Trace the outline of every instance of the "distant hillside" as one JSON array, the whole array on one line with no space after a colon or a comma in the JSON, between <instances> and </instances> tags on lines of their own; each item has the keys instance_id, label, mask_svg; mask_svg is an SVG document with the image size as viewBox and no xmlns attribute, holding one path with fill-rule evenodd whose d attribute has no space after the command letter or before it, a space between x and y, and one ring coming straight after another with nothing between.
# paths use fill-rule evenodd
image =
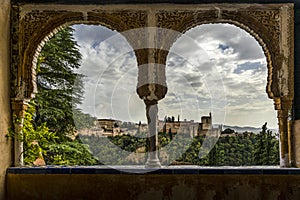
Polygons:
<instances>
[{"instance_id":1,"label":"distant hillside","mask_svg":"<svg viewBox=\"0 0 300 200\"><path fill-rule=\"evenodd\" d=\"M233 126L223 125L223 130L226 130L224 129L229 128L235 131L235 132L242 133L248 131L246 132L260 133L261 129L261 128L247 126L243 127L237 126ZM278 131L278 129L270 129L273 133L277 133Z\"/></svg>"}]
</instances>

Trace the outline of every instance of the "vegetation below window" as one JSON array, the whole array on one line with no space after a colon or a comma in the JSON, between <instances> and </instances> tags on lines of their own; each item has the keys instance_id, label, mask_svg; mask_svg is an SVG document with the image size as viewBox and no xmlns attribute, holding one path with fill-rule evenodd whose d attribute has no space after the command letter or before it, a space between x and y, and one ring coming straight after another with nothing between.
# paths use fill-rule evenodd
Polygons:
<instances>
[{"instance_id":1,"label":"vegetation below window","mask_svg":"<svg viewBox=\"0 0 300 200\"><path fill-rule=\"evenodd\" d=\"M171 136L167 133L159 133L159 155L161 163L167 165L171 163L171 165L183 164L207 166L242 166L265 165L279 165L279 148L278 139L269 129L268 131L266 124L262 127L262 131L258 134L246 132L242 133L233 133L230 135L223 133L218 141L207 155L199 159L199 152L205 138L205 136L197 136L192 139L192 143L190 145L190 135L180 135L178 134ZM109 140L116 146L112 148L109 144L108 146L105 138L93 135L89 136L85 135L80 137L85 143L89 144L91 151L99 161L103 160L107 162L122 165L136 165L145 163L147 156L147 138L135 137L128 135L108 136ZM143 155L137 156L130 156L131 151ZM181 155L179 149L182 149L186 147L186 152ZM166 152L163 147L167 145L170 149ZM188 145L187 147L183 146Z\"/></svg>"}]
</instances>

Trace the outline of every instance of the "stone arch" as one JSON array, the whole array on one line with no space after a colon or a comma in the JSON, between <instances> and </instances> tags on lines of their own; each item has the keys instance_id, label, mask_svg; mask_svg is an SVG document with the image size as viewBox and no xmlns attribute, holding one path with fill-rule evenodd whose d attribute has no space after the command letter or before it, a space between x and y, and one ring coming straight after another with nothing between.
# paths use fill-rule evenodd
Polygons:
<instances>
[{"instance_id":1,"label":"stone arch","mask_svg":"<svg viewBox=\"0 0 300 200\"><path fill-rule=\"evenodd\" d=\"M90 7L81 9L57 9L53 8L49 9L22 9L18 6L13 7L13 15L17 24L13 25L14 35L12 43L13 52L18 52L18 54L13 56L12 62L14 71L12 77L14 80L12 98L29 98L34 91L34 74L31 73L31 66L36 56L33 52L43 44L44 36L51 35L51 30L55 31L58 27L68 24L81 23L102 25L114 30L121 32L136 28L142 28L150 26L173 30L183 33L192 28L198 25L210 23L229 23L237 26L246 31L256 39L262 47L267 58L268 70L268 82L266 90L270 98L286 98L291 99L293 95L293 81L287 75L291 75L284 66L293 66L293 56L290 50L293 50L293 25L291 22L293 15L293 11L292 6L284 5L272 5L266 6L245 4L245 5L228 4L222 5L199 5L199 7L179 7L167 9L161 9L159 6L146 9L145 7L140 8L136 7L127 10L121 9L97 9ZM164 45L162 49L158 49L153 52L142 49L135 51L137 55L138 63L143 64L147 59L146 53L154 54L156 61L163 64L168 53L164 50L169 48L177 36L168 37L161 35L156 43ZM126 37L131 45L134 46L136 37ZM280 106L277 99L276 104L279 109Z\"/></svg>"},{"instance_id":2,"label":"stone arch","mask_svg":"<svg viewBox=\"0 0 300 200\"><path fill-rule=\"evenodd\" d=\"M247 31L260 43L266 56L268 65L268 79L267 92L270 98L274 99L275 108L278 112L278 120L281 137L281 156L284 161L284 166L288 166L291 158L290 147L288 139L288 113L291 108L294 92L294 81L293 77L294 69L294 15L293 4L221 4L167 5L162 4L140 5L54 5L34 5L12 5L12 22L11 27L12 33L11 46L12 50L11 69L11 92L13 112L18 113L24 109L24 100L30 99L35 90L34 75L32 71L32 64L36 62L37 49L41 48L43 42L47 40L47 35L51 35L62 26L69 23L99 24L120 32L137 28L154 27L176 31L183 33L191 28L201 24L210 23L228 23L233 24ZM168 50L179 35L169 35L159 31L150 37L157 39L155 48L148 48L135 50L138 64L156 63L165 64ZM147 39L148 35L139 35L124 36L133 47L139 40ZM158 92L162 99L167 90L166 86ZM160 77L159 70L150 75L163 80L164 77ZM150 71L145 70L145 75L149 76Z\"/></svg>"},{"instance_id":3,"label":"stone arch","mask_svg":"<svg viewBox=\"0 0 300 200\"><path fill-rule=\"evenodd\" d=\"M37 61L37 57L39 54L44 44L56 33L63 28L70 25L75 24L86 24L101 25L113 30L116 30L120 32L132 28L125 23L127 21L122 21L122 15L127 13L119 13L119 15L114 16L111 14L106 14L94 15L91 13L87 16L85 16L81 13L71 13L67 12L62 14L54 12L46 13L41 17L38 12L33 12L23 18L20 23L21 33L24 33L21 49L22 55L19 54L18 79L17 86L21 87L21 91L15 91L18 92L16 96L27 99L32 98L36 91L35 80L35 66ZM29 23L28 20L33 18L35 15L34 21L36 20L43 21L39 23ZM27 84L23 87L22 84Z\"/></svg>"},{"instance_id":4,"label":"stone arch","mask_svg":"<svg viewBox=\"0 0 300 200\"><path fill-rule=\"evenodd\" d=\"M281 86L279 85L278 76L278 71L282 66L282 59L277 57L281 57L284 55L280 55L282 50L280 46L281 40L281 26L279 22L280 14L280 10L266 11L258 11L254 10L240 11L227 11L225 6L225 10L214 8L211 10L197 13L193 12L187 12L182 14L183 18L178 24L175 19L179 17L177 13L172 13L172 12L165 14L160 13L157 18L159 27L166 28L177 31L182 34L195 27L204 24L228 23L236 26L244 30L257 40L262 48L266 58L267 62L268 73L266 91L270 99L278 98L285 96L293 96L293 84L291 80L288 84L290 89L284 92L280 90ZM163 43L168 46L162 48L171 48L171 45L175 42L179 35L170 35L167 42ZM258 14L256 17L250 16L254 13ZM289 46L293 46L291 42L289 42ZM259 20L266 22L262 24ZM291 61L289 64L294 65ZM171 19L174 18L174 21Z\"/></svg>"},{"instance_id":5,"label":"stone arch","mask_svg":"<svg viewBox=\"0 0 300 200\"><path fill-rule=\"evenodd\" d=\"M281 149L281 166L286 166L293 165L294 161L292 150L292 146L291 135L289 127L288 116L292 106L292 102L294 94L294 82L293 75L294 71L293 38L293 33L294 29L293 24L293 6L285 5L271 5L264 8L260 5L215 5L202 6L202 9L177 11L163 11L156 14L157 23L158 27L170 29L183 33L192 28L198 25L210 23L228 23L233 24L245 30L257 40L263 49L267 60L268 70L267 86L266 88L269 98L274 100L275 109L278 113L278 122L280 135ZM179 35L170 34L164 48L170 48L173 43Z\"/></svg>"}]
</instances>

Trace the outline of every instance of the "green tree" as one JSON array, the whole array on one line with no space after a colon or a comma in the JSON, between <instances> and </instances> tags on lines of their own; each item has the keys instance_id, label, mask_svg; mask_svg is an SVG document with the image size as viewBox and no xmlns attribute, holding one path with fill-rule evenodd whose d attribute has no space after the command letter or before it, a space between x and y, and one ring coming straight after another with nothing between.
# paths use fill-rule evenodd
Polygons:
<instances>
[{"instance_id":1,"label":"green tree","mask_svg":"<svg viewBox=\"0 0 300 200\"><path fill-rule=\"evenodd\" d=\"M49 144L49 149L47 151L47 155L45 158L45 160L47 164L56 165L91 165L98 164L98 162L93 156L90 150L88 145L83 144L76 140L75 141L69 142L68 141L59 143L54 143L50 145Z\"/></svg>"},{"instance_id":2,"label":"green tree","mask_svg":"<svg viewBox=\"0 0 300 200\"><path fill-rule=\"evenodd\" d=\"M80 65L81 56L76 42L72 36L73 29L69 27L59 32L45 44L38 59L37 68L37 81L38 93L34 101L31 101L28 111L26 112L23 129L24 156L25 164L32 164L38 158L43 159L47 164L74 165L89 165L96 164L97 160L93 157L87 145L82 144L78 138L74 140L67 137L70 133L74 133L77 127L81 129L93 125L94 118L87 114L81 113L83 112L75 106L82 101L83 87L82 75L75 72ZM74 125L74 117L79 123Z\"/></svg>"},{"instance_id":3,"label":"green tree","mask_svg":"<svg viewBox=\"0 0 300 200\"><path fill-rule=\"evenodd\" d=\"M62 138L66 133L74 131L75 124L73 118L73 111L72 106L81 103L83 91L83 80L82 82L83 75L76 73L75 70L80 67L81 55L79 51L78 46L72 35L73 30L71 27L67 27L56 34L45 44L39 56L37 67L37 83L38 93L35 98L36 106L36 113L34 120L37 125L40 125L46 122L50 130L57 133ZM82 113L81 112L77 112L76 116Z\"/></svg>"},{"instance_id":4,"label":"green tree","mask_svg":"<svg viewBox=\"0 0 300 200\"><path fill-rule=\"evenodd\" d=\"M227 128L221 132L223 133L221 134L232 134L236 132L232 129L228 128Z\"/></svg>"},{"instance_id":5,"label":"green tree","mask_svg":"<svg viewBox=\"0 0 300 200\"><path fill-rule=\"evenodd\" d=\"M39 158L43 160L45 159L43 158L47 156L47 149L48 151L50 145L55 143L56 142L58 138L55 133L51 132L47 126L46 127L46 123L44 123L38 126L34 126L33 120L33 116L35 112L35 106L33 100L29 105L27 110L25 114L24 122L22 130L23 135L22 136L21 141L23 141L24 164L28 165L33 164L34 160L35 162L37 158Z\"/></svg>"},{"instance_id":6,"label":"green tree","mask_svg":"<svg viewBox=\"0 0 300 200\"><path fill-rule=\"evenodd\" d=\"M254 164L257 165L278 165L279 163L279 142L276 138L272 133L272 131L268 130L267 127L267 123L265 123L262 127L262 132L261 130L260 134L256 135L256 141L254 145Z\"/></svg>"}]
</instances>

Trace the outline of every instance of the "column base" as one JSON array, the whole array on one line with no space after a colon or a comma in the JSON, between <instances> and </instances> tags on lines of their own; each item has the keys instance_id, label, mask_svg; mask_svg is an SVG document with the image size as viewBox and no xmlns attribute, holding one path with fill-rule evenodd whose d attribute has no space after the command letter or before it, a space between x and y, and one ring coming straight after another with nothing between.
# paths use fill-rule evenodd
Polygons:
<instances>
[{"instance_id":1,"label":"column base","mask_svg":"<svg viewBox=\"0 0 300 200\"><path fill-rule=\"evenodd\" d=\"M300 168L300 120L296 120L292 122L292 128L290 140L291 140L291 163L292 167L295 167Z\"/></svg>"},{"instance_id":2,"label":"column base","mask_svg":"<svg viewBox=\"0 0 300 200\"><path fill-rule=\"evenodd\" d=\"M145 168L161 168L161 165L159 159L148 159L145 165Z\"/></svg>"}]
</instances>

